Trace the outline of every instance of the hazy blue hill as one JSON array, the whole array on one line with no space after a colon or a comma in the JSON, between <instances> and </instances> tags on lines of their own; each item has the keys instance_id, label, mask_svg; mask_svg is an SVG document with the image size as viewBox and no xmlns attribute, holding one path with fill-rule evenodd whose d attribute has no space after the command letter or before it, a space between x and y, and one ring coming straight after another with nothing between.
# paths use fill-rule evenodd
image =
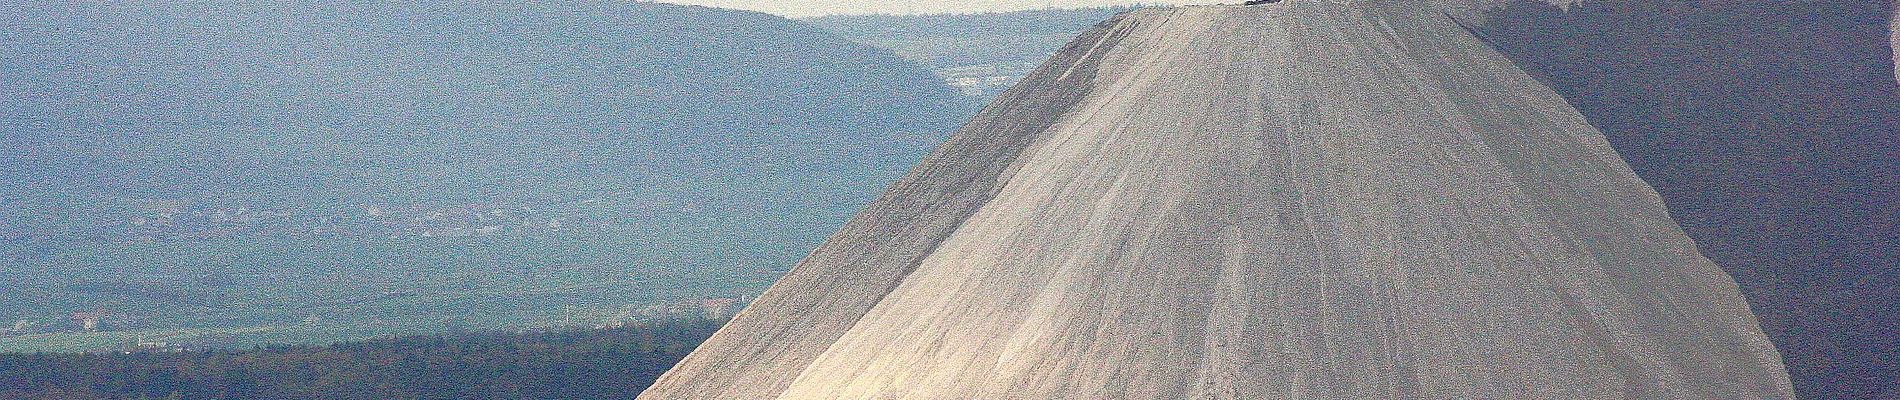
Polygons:
<instances>
[{"instance_id":1,"label":"hazy blue hill","mask_svg":"<svg viewBox=\"0 0 1900 400\"><path fill-rule=\"evenodd\" d=\"M395 6L364 2L260 2L243 4L151 2L124 4L37 4L10 10L4 40L4 100L0 100L7 152L24 155L5 164L9 179L32 186L137 198L227 197L308 207L323 204L540 200L591 190L661 188L680 180L750 179L760 185L761 174L866 173L849 167L886 161L899 166L922 146L909 135L933 135L960 123L962 103L924 72L880 50L857 45L795 22L762 14L643 3L579 3L555 6L479 5L450 2Z\"/></svg>"},{"instance_id":2,"label":"hazy blue hill","mask_svg":"<svg viewBox=\"0 0 1900 400\"><path fill-rule=\"evenodd\" d=\"M926 70L885 50L859 44L809 25L760 13L638 2L478 2L196 2L16 3L0 9L0 99L0 269L0 301L34 307L0 307L0 334L22 321L34 335L73 327L68 312L105 311L127 329L184 329L249 324L331 332L373 322L392 328L436 328L474 307L521 326L578 320L658 296L651 288L680 288L664 296L731 297L759 288L868 200L963 120L973 105ZM35 337L0 343L0 350L53 343L70 338ZM124 339L99 335L65 348Z\"/></svg>"}]
</instances>

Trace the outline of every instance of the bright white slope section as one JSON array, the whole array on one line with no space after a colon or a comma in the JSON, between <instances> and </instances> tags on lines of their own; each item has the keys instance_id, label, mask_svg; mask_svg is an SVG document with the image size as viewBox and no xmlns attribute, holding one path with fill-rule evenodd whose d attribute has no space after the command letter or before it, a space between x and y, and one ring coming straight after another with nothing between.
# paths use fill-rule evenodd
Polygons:
<instances>
[{"instance_id":1,"label":"bright white slope section","mask_svg":"<svg viewBox=\"0 0 1900 400\"><path fill-rule=\"evenodd\" d=\"M1702 256L1669 217L1656 194L1634 175L1594 128L1558 97L1440 13L1401 5L1294 0L1267 6L1219 6L1145 10L1112 20L1081 38L992 106L648 392L643 399L1326 399L1433 398L1792 399L1784 367L1728 276Z\"/></svg>"}]
</instances>

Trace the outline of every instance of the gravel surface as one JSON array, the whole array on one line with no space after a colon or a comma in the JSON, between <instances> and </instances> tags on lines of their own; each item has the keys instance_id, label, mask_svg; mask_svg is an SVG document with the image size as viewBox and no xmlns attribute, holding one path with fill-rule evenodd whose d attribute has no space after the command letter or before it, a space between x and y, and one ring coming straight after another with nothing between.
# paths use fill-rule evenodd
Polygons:
<instances>
[{"instance_id":1,"label":"gravel surface","mask_svg":"<svg viewBox=\"0 0 1900 400\"><path fill-rule=\"evenodd\" d=\"M642 399L1171 399L1182 398L1298 399L1457 398L1792 399L1786 371L1730 277L1697 252L1651 190L1574 109L1441 13L1417 10L1407 3L1291 0L1259 7L1212 6L1143 10L1108 21L1079 39L980 115L649 391Z\"/></svg>"}]
</instances>

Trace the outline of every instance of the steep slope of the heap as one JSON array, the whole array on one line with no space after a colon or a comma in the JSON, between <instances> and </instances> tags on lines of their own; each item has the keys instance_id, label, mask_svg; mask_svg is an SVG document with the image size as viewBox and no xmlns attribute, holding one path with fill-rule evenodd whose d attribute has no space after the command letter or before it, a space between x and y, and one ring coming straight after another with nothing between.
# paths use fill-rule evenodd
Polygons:
<instances>
[{"instance_id":1,"label":"steep slope of the heap","mask_svg":"<svg viewBox=\"0 0 1900 400\"><path fill-rule=\"evenodd\" d=\"M1219 6L1139 11L1110 21L1085 34L995 103L641 397L645 399L1292 398L1665 398L1792 399L1785 370L1729 276L1699 254L1659 201L1577 111L1444 15L1393 3L1311 1L1248 7Z\"/></svg>"}]
</instances>

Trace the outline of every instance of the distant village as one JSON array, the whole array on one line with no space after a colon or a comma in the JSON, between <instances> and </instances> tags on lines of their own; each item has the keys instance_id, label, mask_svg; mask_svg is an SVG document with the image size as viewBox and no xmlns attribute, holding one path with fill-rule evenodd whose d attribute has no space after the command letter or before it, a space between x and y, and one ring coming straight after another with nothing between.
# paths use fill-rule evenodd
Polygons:
<instances>
[{"instance_id":1,"label":"distant village","mask_svg":"<svg viewBox=\"0 0 1900 400\"><path fill-rule=\"evenodd\" d=\"M593 231L624 221L655 215L687 213L704 208L692 200L630 196L621 193L548 204L486 204L428 205L366 204L337 211L278 209L187 200L137 200L135 205L118 211L100 211L87 217L92 223L75 231L9 232L2 236L72 239L114 242L138 242L213 239L249 236L321 236L390 238L413 237L470 237L512 235L549 235ZM12 226L8 229L32 229Z\"/></svg>"},{"instance_id":2,"label":"distant village","mask_svg":"<svg viewBox=\"0 0 1900 400\"><path fill-rule=\"evenodd\" d=\"M505 204L423 205L366 204L330 211L272 209L261 206L193 200L138 200L91 215L92 225L83 232L26 232L30 236L110 242L159 242L276 237L403 238L512 237L594 234L610 228L630 225L653 216L689 215L709 208L694 200L612 193L541 204ZM180 328L158 320L172 320L179 316L157 316L109 307L43 315L18 316L12 321L0 321L0 338L36 335L145 332ZM692 318L726 319L745 304L743 298L698 298L674 301L625 305L616 317L569 321L577 327L605 327ZM122 343L108 351L174 351L218 347L230 338L196 336L187 339L169 338ZM142 295L180 296L163 285L107 280L70 283L85 290ZM351 324L349 317L312 311L296 321L279 321L284 326ZM414 295L410 293L373 293L347 303ZM218 279L184 276L166 280Z\"/></svg>"},{"instance_id":3,"label":"distant village","mask_svg":"<svg viewBox=\"0 0 1900 400\"><path fill-rule=\"evenodd\" d=\"M623 312L604 323L596 325L596 329L614 328L630 325L685 320L721 320L730 318L749 303L750 297L714 298L683 300L660 304L638 305L629 305Z\"/></svg>"},{"instance_id":4,"label":"distant village","mask_svg":"<svg viewBox=\"0 0 1900 400\"><path fill-rule=\"evenodd\" d=\"M64 318L50 319L18 319L5 329L0 329L0 335L8 336L47 333L101 332L134 329L143 324L143 319L132 315L112 313L103 311L84 311L70 313Z\"/></svg>"},{"instance_id":5,"label":"distant village","mask_svg":"<svg viewBox=\"0 0 1900 400\"><path fill-rule=\"evenodd\" d=\"M579 325L596 329L617 328L632 325L643 325L676 321L709 320L721 320L729 318L745 307L750 297L719 297L681 300L657 303L630 304L623 307L621 312L603 321L590 325ZM145 328L143 318L129 314L104 311L72 312L64 318L46 319L20 319L5 327L0 327L0 337L30 335L69 333L92 333L134 331ZM222 348L235 341L234 334L210 334L182 337L143 338L96 351L119 352L175 352ZM320 316L310 315L300 322L307 325L323 322ZM561 329L554 327L519 330L523 332Z\"/></svg>"},{"instance_id":6,"label":"distant village","mask_svg":"<svg viewBox=\"0 0 1900 400\"><path fill-rule=\"evenodd\" d=\"M982 64L938 69L933 71L950 86L956 88L965 96L981 99L993 98L1017 83L1033 69L1036 65L1017 66L997 64Z\"/></svg>"}]
</instances>

